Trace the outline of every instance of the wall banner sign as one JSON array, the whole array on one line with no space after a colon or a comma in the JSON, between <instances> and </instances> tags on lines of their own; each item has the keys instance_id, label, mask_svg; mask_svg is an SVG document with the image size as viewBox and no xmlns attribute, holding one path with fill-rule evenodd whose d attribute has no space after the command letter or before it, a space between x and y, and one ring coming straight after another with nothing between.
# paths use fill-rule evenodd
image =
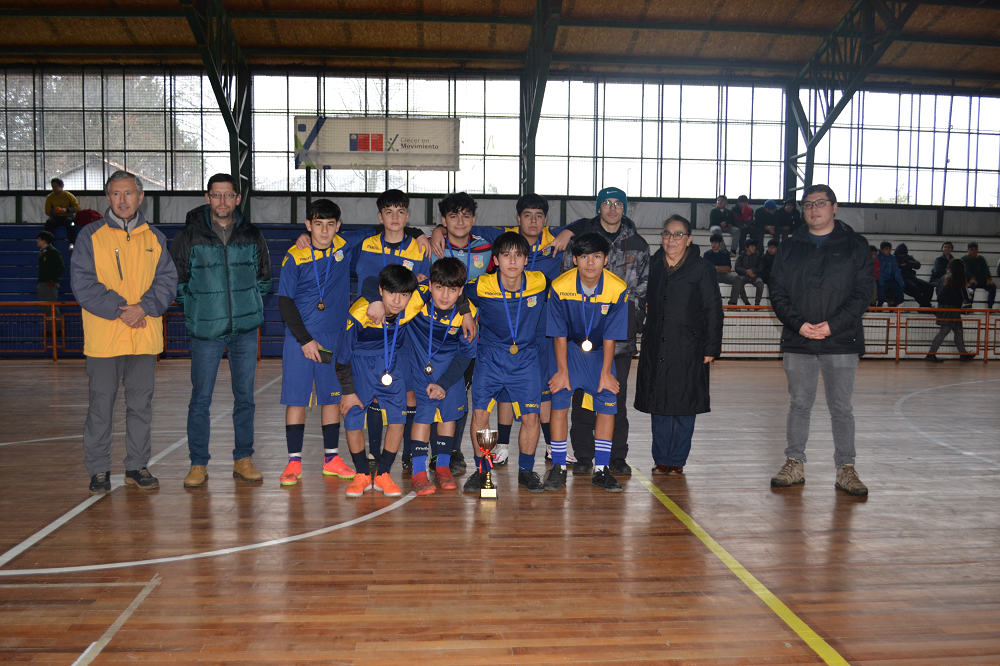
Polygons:
<instances>
[{"instance_id":1,"label":"wall banner sign","mask_svg":"<svg viewBox=\"0 0 1000 666\"><path fill-rule=\"evenodd\" d=\"M294 116L295 142L295 165L297 169L352 169L459 171L459 134L460 122L458 118L411 118L364 116L351 117Z\"/></svg>"}]
</instances>

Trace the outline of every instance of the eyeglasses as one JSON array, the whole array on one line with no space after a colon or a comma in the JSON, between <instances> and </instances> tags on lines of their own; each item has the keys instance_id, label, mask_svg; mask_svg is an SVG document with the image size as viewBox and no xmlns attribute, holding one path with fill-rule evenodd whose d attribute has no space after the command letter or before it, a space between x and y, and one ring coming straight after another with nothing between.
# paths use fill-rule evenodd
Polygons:
<instances>
[{"instance_id":1,"label":"eyeglasses","mask_svg":"<svg viewBox=\"0 0 1000 666\"><path fill-rule=\"evenodd\" d=\"M624 203L620 201L616 200L609 199L602 202L601 206L605 208L612 209L618 209L620 210L624 208Z\"/></svg>"},{"instance_id":2,"label":"eyeglasses","mask_svg":"<svg viewBox=\"0 0 1000 666\"><path fill-rule=\"evenodd\" d=\"M218 201L223 198L228 201L230 201L236 198L237 194L231 192L221 193L215 192L217 193L209 193L208 196L213 200Z\"/></svg>"},{"instance_id":3,"label":"eyeglasses","mask_svg":"<svg viewBox=\"0 0 1000 666\"><path fill-rule=\"evenodd\" d=\"M803 210L810 210L814 208L818 209L822 209L832 202L828 199L822 199L818 200L812 201L807 201L803 203Z\"/></svg>"},{"instance_id":4,"label":"eyeglasses","mask_svg":"<svg viewBox=\"0 0 1000 666\"><path fill-rule=\"evenodd\" d=\"M663 231L661 235L665 240L672 238L675 240L682 240L685 236L690 235L686 232L682 232L678 231L675 232Z\"/></svg>"}]
</instances>

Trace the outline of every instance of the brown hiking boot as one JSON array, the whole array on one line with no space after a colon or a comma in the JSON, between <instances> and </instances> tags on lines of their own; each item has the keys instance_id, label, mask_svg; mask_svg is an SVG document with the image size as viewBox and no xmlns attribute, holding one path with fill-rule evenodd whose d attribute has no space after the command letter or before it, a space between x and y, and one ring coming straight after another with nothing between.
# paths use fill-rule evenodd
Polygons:
<instances>
[{"instance_id":1,"label":"brown hiking boot","mask_svg":"<svg viewBox=\"0 0 1000 666\"><path fill-rule=\"evenodd\" d=\"M799 460L788 458L781 469L778 474L771 478L771 486L776 487L788 487L793 485L805 483L804 470L804 462Z\"/></svg>"},{"instance_id":2,"label":"brown hiking boot","mask_svg":"<svg viewBox=\"0 0 1000 666\"><path fill-rule=\"evenodd\" d=\"M263 476L254 465L251 457L247 457L234 462L233 477L242 479L246 481L255 482L263 480Z\"/></svg>"},{"instance_id":3,"label":"brown hiking boot","mask_svg":"<svg viewBox=\"0 0 1000 666\"><path fill-rule=\"evenodd\" d=\"M837 469L835 488L842 490L853 496L868 496L868 487L860 481L853 464L845 464Z\"/></svg>"},{"instance_id":4,"label":"brown hiking boot","mask_svg":"<svg viewBox=\"0 0 1000 666\"><path fill-rule=\"evenodd\" d=\"M207 482L208 478L207 466L201 465L192 465L189 472L185 478L183 483L184 487L198 487L203 485Z\"/></svg>"}]
</instances>

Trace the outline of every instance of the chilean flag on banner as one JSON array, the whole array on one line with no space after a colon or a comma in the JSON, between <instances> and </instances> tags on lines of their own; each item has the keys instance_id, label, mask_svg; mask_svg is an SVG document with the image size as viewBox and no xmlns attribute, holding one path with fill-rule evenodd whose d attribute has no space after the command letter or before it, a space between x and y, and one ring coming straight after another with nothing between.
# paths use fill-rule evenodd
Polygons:
<instances>
[{"instance_id":1,"label":"chilean flag on banner","mask_svg":"<svg viewBox=\"0 0 1000 666\"><path fill-rule=\"evenodd\" d=\"M384 134L362 133L350 133L349 138L351 152L384 152Z\"/></svg>"}]
</instances>

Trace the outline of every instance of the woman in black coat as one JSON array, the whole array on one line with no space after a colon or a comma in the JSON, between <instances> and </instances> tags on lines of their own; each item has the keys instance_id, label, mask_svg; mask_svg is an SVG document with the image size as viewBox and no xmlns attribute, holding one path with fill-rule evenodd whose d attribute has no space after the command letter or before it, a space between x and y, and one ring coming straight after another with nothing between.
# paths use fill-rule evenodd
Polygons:
<instances>
[{"instance_id":1,"label":"woman in black coat","mask_svg":"<svg viewBox=\"0 0 1000 666\"><path fill-rule=\"evenodd\" d=\"M663 245L650 260L647 300L647 313L639 362L634 406L637 410L651 414L653 443L654 474L682 473L690 449L696 415L710 411L709 386L709 363L721 353L723 310L715 267L699 255L696 247L691 246L691 224L681 216L675 215L667 219L662 235Z\"/></svg>"}]
</instances>

